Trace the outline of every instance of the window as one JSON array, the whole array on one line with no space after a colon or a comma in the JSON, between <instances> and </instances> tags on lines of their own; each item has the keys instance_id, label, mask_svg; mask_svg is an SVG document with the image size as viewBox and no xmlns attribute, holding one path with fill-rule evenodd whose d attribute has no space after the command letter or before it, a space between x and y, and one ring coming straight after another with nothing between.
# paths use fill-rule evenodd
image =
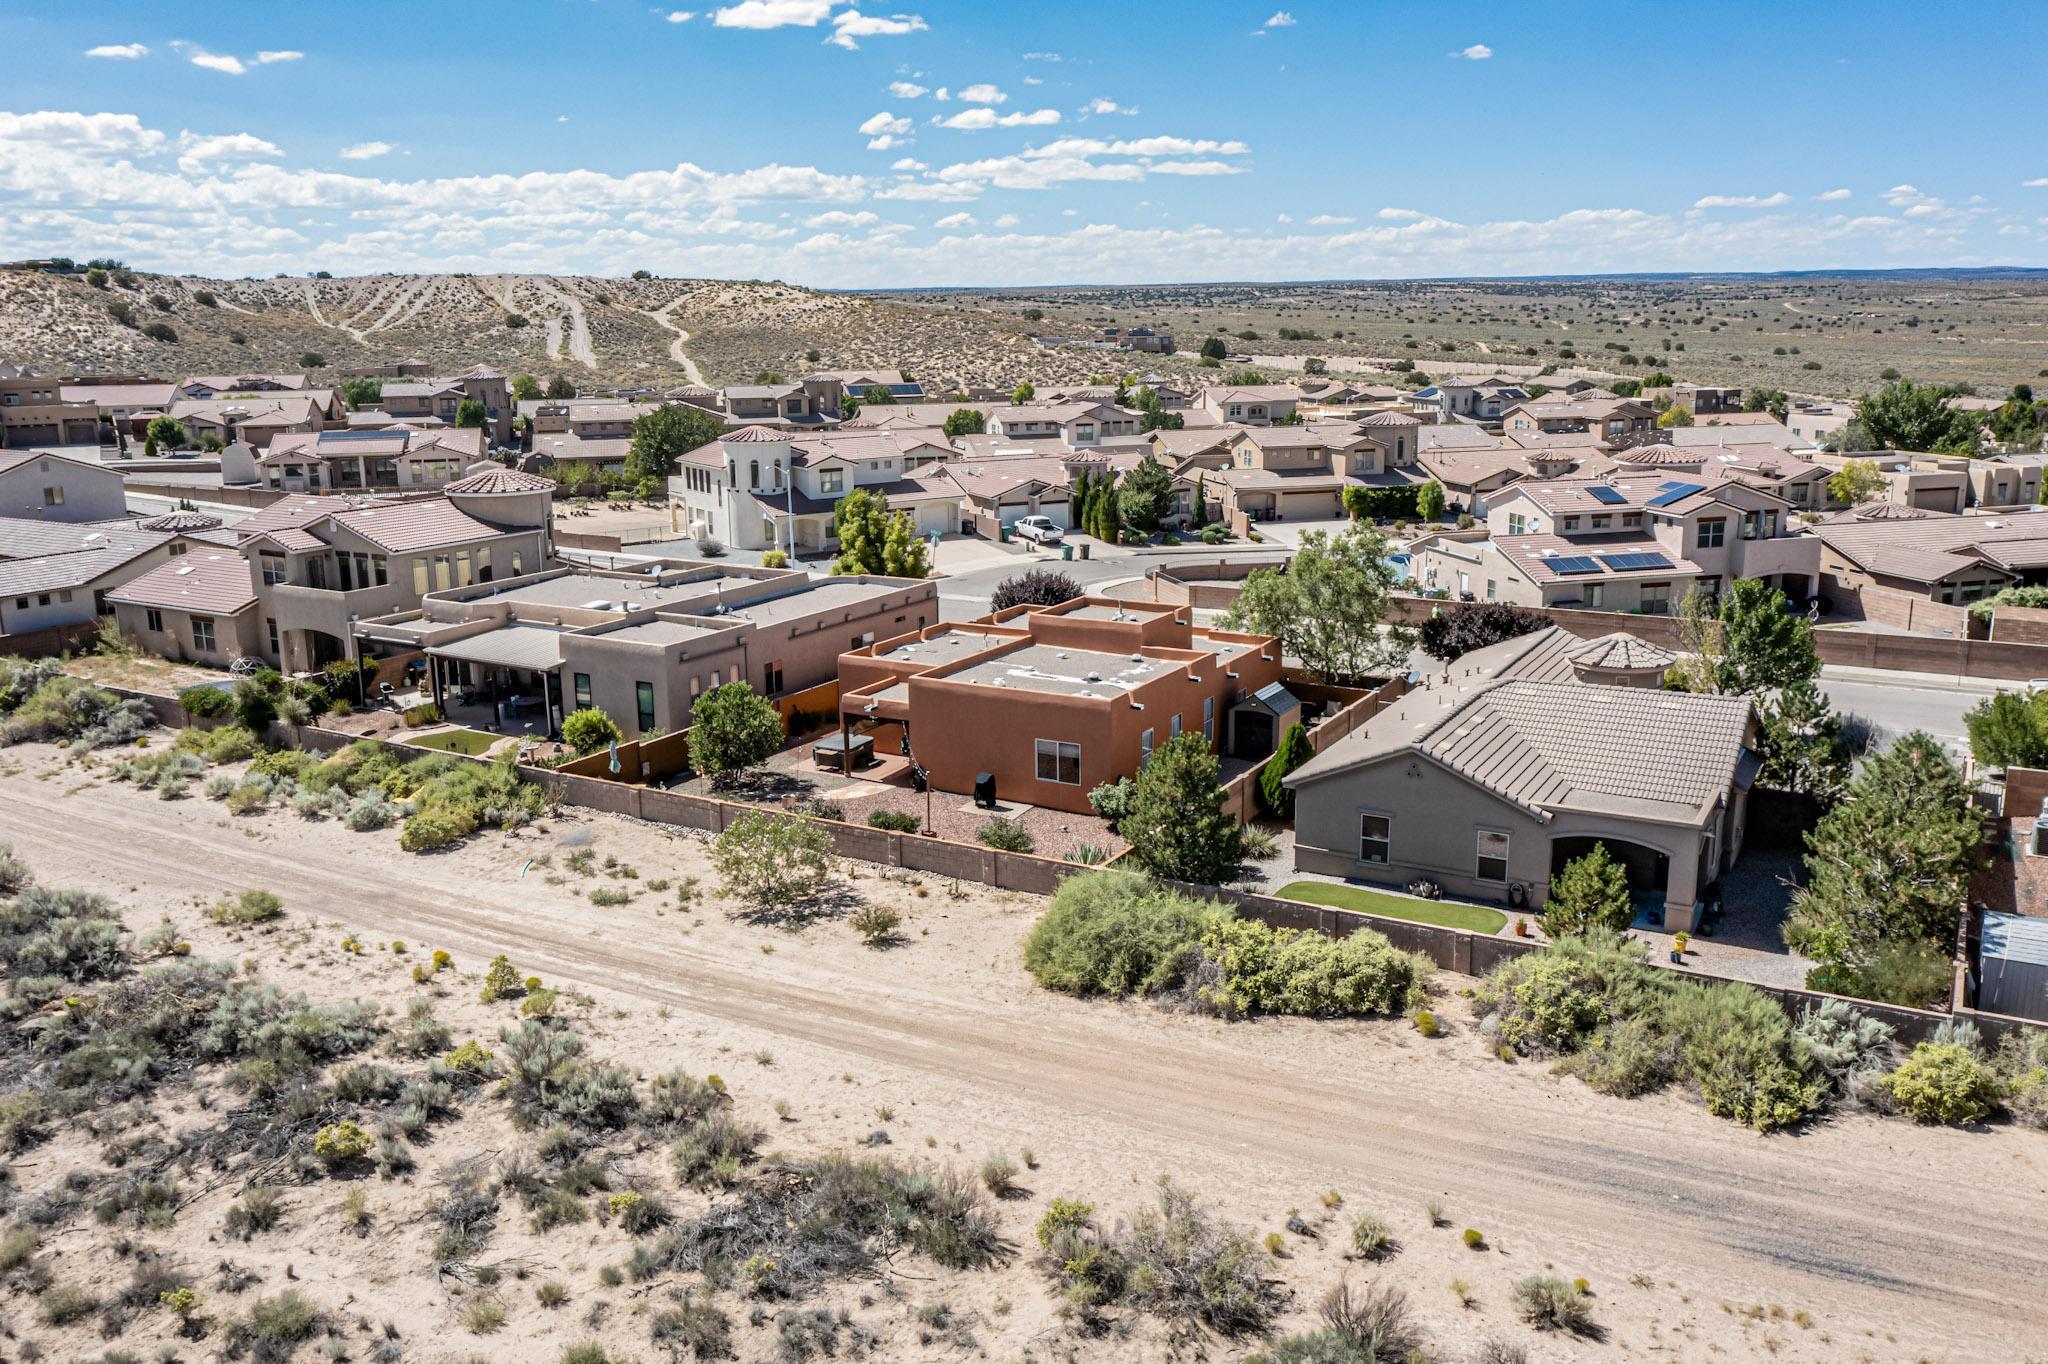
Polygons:
<instances>
[{"instance_id":1,"label":"window","mask_svg":"<svg viewBox=\"0 0 2048 1364\"><path fill-rule=\"evenodd\" d=\"M1037 780L1079 786L1081 779L1080 772L1081 750L1078 744L1041 739L1035 741Z\"/></svg>"},{"instance_id":2,"label":"window","mask_svg":"<svg viewBox=\"0 0 2048 1364\"><path fill-rule=\"evenodd\" d=\"M1640 607L1643 612L1649 614L1668 614L1670 609L1671 584L1667 583L1645 583L1641 589Z\"/></svg>"},{"instance_id":3,"label":"window","mask_svg":"<svg viewBox=\"0 0 2048 1364\"><path fill-rule=\"evenodd\" d=\"M1154 749L1154 730L1149 728L1142 732L1141 739L1141 769L1148 765Z\"/></svg>"},{"instance_id":4,"label":"window","mask_svg":"<svg viewBox=\"0 0 2048 1364\"><path fill-rule=\"evenodd\" d=\"M1489 578L1486 581L1485 598L1489 601L1497 600L1497 580Z\"/></svg>"},{"instance_id":5,"label":"window","mask_svg":"<svg viewBox=\"0 0 2048 1364\"><path fill-rule=\"evenodd\" d=\"M635 685L639 730L644 733L653 729L655 725L655 712L654 689L652 682L638 681Z\"/></svg>"},{"instance_id":6,"label":"window","mask_svg":"<svg viewBox=\"0 0 2048 1364\"><path fill-rule=\"evenodd\" d=\"M819 485L822 494L835 494L841 492L843 488L844 472L839 469L828 469L820 471Z\"/></svg>"},{"instance_id":7,"label":"window","mask_svg":"<svg viewBox=\"0 0 2048 1364\"><path fill-rule=\"evenodd\" d=\"M1590 529L1596 532L1606 531L1610 529L1611 523L1611 515L1596 515L1591 518Z\"/></svg>"},{"instance_id":8,"label":"window","mask_svg":"<svg viewBox=\"0 0 2048 1364\"><path fill-rule=\"evenodd\" d=\"M1176 738L1182 733L1182 716L1177 713L1170 718L1170 738Z\"/></svg>"},{"instance_id":9,"label":"window","mask_svg":"<svg viewBox=\"0 0 2048 1364\"><path fill-rule=\"evenodd\" d=\"M702 689L702 679L694 675L690 680L690 695L693 701L700 693Z\"/></svg>"},{"instance_id":10,"label":"window","mask_svg":"<svg viewBox=\"0 0 2048 1364\"><path fill-rule=\"evenodd\" d=\"M65 505L64 489L60 486L50 486L43 489L43 497L44 505L55 507Z\"/></svg>"},{"instance_id":11,"label":"window","mask_svg":"<svg viewBox=\"0 0 2048 1364\"><path fill-rule=\"evenodd\" d=\"M770 695L780 692L783 688L783 669L781 660L764 665L764 680L763 695Z\"/></svg>"},{"instance_id":12,"label":"window","mask_svg":"<svg viewBox=\"0 0 2048 1364\"><path fill-rule=\"evenodd\" d=\"M1697 524L1697 548L1721 548L1725 544L1726 522L1724 518L1701 519Z\"/></svg>"},{"instance_id":13,"label":"window","mask_svg":"<svg viewBox=\"0 0 2048 1364\"><path fill-rule=\"evenodd\" d=\"M286 582L285 560L282 556L264 553L259 556L262 582L268 586Z\"/></svg>"},{"instance_id":14,"label":"window","mask_svg":"<svg viewBox=\"0 0 2048 1364\"><path fill-rule=\"evenodd\" d=\"M1510 844L1510 835L1500 832L1481 830L1477 834L1476 878L1483 881L1504 882L1508 879L1508 860Z\"/></svg>"},{"instance_id":15,"label":"window","mask_svg":"<svg viewBox=\"0 0 2048 1364\"><path fill-rule=\"evenodd\" d=\"M446 555L434 555L434 579L437 590L445 591L450 589L453 584L451 556Z\"/></svg>"},{"instance_id":16,"label":"window","mask_svg":"<svg viewBox=\"0 0 2048 1364\"><path fill-rule=\"evenodd\" d=\"M589 674L578 672L573 674L573 685L574 707L579 710L591 708L592 702L591 680Z\"/></svg>"},{"instance_id":17,"label":"window","mask_svg":"<svg viewBox=\"0 0 2048 1364\"><path fill-rule=\"evenodd\" d=\"M375 586L388 586L388 562L383 556L374 556L371 561ZM489 551L484 551L486 557Z\"/></svg>"},{"instance_id":18,"label":"window","mask_svg":"<svg viewBox=\"0 0 2048 1364\"><path fill-rule=\"evenodd\" d=\"M749 460L749 478L748 487L753 488L760 486L760 466L758 460Z\"/></svg>"},{"instance_id":19,"label":"window","mask_svg":"<svg viewBox=\"0 0 2048 1364\"><path fill-rule=\"evenodd\" d=\"M169 555L173 557L185 554L190 547L182 541L174 541L169 548Z\"/></svg>"},{"instance_id":20,"label":"window","mask_svg":"<svg viewBox=\"0 0 2048 1364\"><path fill-rule=\"evenodd\" d=\"M1205 741L1213 747L1215 739L1215 697L1204 698L1203 707L1203 733Z\"/></svg>"},{"instance_id":21,"label":"window","mask_svg":"<svg viewBox=\"0 0 2048 1364\"><path fill-rule=\"evenodd\" d=\"M1562 533L1572 533L1578 531L1580 527L1580 518L1576 516L1567 516L1562 519Z\"/></svg>"},{"instance_id":22,"label":"window","mask_svg":"<svg viewBox=\"0 0 2048 1364\"><path fill-rule=\"evenodd\" d=\"M214 652L217 646L214 618L205 616L192 616L191 621L194 649L203 652Z\"/></svg>"},{"instance_id":23,"label":"window","mask_svg":"<svg viewBox=\"0 0 2048 1364\"><path fill-rule=\"evenodd\" d=\"M163 619L160 610L153 608L148 608L145 612L145 625L147 630L154 633L162 633L164 629ZM19 604L25 607L25 601Z\"/></svg>"},{"instance_id":24,"label":"window","mask_svg":"<svg viewBox=\"0 0 2048 1364\"><path fill-rule=\"evenodd\" d=\"M1604 604L1604 594L1605 588L1603 584L1586 584L1583 590L1583 599L1585 606L1591 609L1601 609Z\"/></svg>"},{"instance_id":25,"label":"window","mask_svg":"<svg viewBox=\"0 0 2048 1364\"><path fill-rule=\"evenodd\" d=\"M1640 528L1642 521L1642 514L1638 512L1628 512L1623 514L1622 525L1624 529L1633 529Z\"/></svg>"},{"instance_id":26,"label":"window","mask_svg":"<svg viewBox=\"0 0 2048 1364\"><path fill-rule=\"evenodd\" d=\"M869 631L853 637L851 648L858 649L870 646L875 642L875 635L873 631Z\"/></svg>"},{"instance_id":27,"label":"window","mask_svg":"<svg viewBox=\"0 0 2048 1364\"><path fill-rule=\"evenodd\" d=\"M413 562L413 591L415 595L425 595L430 589L427 562L425 558L415 558Z\"/></svg>"},{"instance_id":28,"label":"window","mask_svg":"<svg viewBox=\"0 0 2048 1364\"><path fill-rule=\"evenodd\" d=\"M1519 513L1510 513L1508 517L1508 534L1513 535L1520 535L1526 533L1527 524L1525 515Z\"/></svg>"},{"instance_id":29,"label":"window","mask_svg":"<svg viewBox=\"0 0 2048 1364\"><path fill-rule=\"evenodd\" d=\"M1365 814L1361 816L1360 849L1359 860L1366 863L1384 865L1390 863L1390 817Z\"/></svg>"},{"instance_id":30,"label":"window","mask_svg":"<svg viewBox=\"0 0 2048 1364\"><path fill-rule=\"evenodd\" d=\"M281 656L280 638L275 618L266 618L266 626L270 653L274 656Z\"/></svg>"}]
</instances>

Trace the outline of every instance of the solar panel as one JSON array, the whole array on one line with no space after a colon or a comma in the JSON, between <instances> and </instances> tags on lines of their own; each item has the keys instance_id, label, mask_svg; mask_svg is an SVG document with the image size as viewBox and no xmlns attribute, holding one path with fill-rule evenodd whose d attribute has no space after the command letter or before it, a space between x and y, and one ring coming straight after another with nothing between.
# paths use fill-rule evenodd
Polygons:
<instances>
[{"instance_id":1,"label":"solar panel","mask_svg":"<svg viewBox=\"0 0 2048 1364\"><path fill-rule=\"evenodd\" d=\"M1551 571L1561 576L1567 576L1601 572L1601 566L1598 560L1591 556L1557 556L1543 561Z\"/></svg>"},{"instance_id":2,"label":"solar panel","mask_svg":"<svg viewBox=\"0 0 2048 1364\"><path fill-rule=\"evenodd\" d=\"M1627 497L1617 489L1607 485L1594 485L1588 488L1588 494L1597 501L1607 505L1625 505Z\"/></svg>"},{"instance_id":3,"label":"solar panel","mask_svg":"<svg viewBox=\"0 0 2048 1364\"><path fill-rule=\"evenodd\" d=\"M1673 567L1671 561L1661 554L1652 552L1632 552L1598 556L1614 571L1634 571L1648 569L1665 569Z\"/></svg>"},{"instance_id":4,"label":"solar panel","mask_svg":"<svg viewBox=\"0 0 2048 1364\"><path fill-rule=\"evenodd\" d=\"M1704 485L1685 483L1666 484L1666 490L1650 500L1647 505L1651 507L1659 507L1664 506L1704 490Z\"/></svg>"}]
</instances>

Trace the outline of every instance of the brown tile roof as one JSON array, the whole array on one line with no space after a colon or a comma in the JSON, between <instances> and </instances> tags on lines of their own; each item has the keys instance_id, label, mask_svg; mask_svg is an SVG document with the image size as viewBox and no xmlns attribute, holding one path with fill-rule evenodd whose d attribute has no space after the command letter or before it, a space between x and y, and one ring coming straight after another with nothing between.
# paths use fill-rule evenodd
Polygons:
<instances>
[{"instance_id":1,"label":"brown tile roof","mask_svg":"<svg viewBox=\"0 0 2048 1364\"><path fill-rule=\"evenodd\" d=\"M1576 539L1544 534L1492 538L1492 545L1537 584L1559 581L1598 582L1618 578L1692 577L1702 572L1698 565L1673 553L1652 536L1608 535ZM1668 562L1669 567L1620 570L1607 561L1609 557L1629 554L1656 554ZM1551 566L1554 561L1569 558L1587 558L1597 565L1597 571L1561 573Z\"/></svg>"},{"instance_id":2,"label":"brown tile roof","mask_svg":"<svg viewBox=\"0 0 2048 1364\"><path fill-rule=\"evenodd\" d=\"M721 434L717 439L722 444L789 443L793 438L793 433L785 432L758 425L749 425Z\"/></svg>"},{"instance_id":3,"label":"brown tile roof","mask_svg":"<svg viewBox=\"0 0 2048 1364\"><path fill-rule=\"evenodd\" d=\"M1565 655L1576 667L1609 671L1661 671L1671 666L1678 656L1673 652L1629 633L1620 631L1582 641L1566 649Z\"/></svg>"},{"instance_id":4,"label":"brown tile roof","mask_svg":"<svg viewBox=\"0 0 2048 1364\"><path fill-rule=\"evenodd\" d=\"M233 615L254 605L257 600L250 563L234 549L202 552L194 551L177 557L108 593L108 601L213 615Z\"/></svg>"},{"instance_id":5,"label":"brown tile roof","mask_svg":"<svg viewBox=\"0 0 2048 1364\"><path fill-rule=\"evenodd\" d=\"M1812 531L1832 549L1872 573L1931 584L1980 562L1997 567L2031 565L2048 559L2048 513L2022 512L1995 516L1949 516L1822 523Z\"/></svg>"},{"instance_id":6,"label":"brown tile roof","mask_svg":"<svg viewBox=\"0 0 2048 1364\"><path fill-rule=\"evenodd\" d=\"M507 468L495 467L469 474L446 485L442 492L471 495L536 492L556 487L552 481L541 476Z\"/></svg>"},{"instance_id":7,"label":"brown tile roof","mask_svg":"<svg viewBox=\"0 0 2048 1364\"><path fill-rule=\"evenodd\" d=\"M221 517L195 511L176 511L162 515L141 519L136 524L139 529L154 531L179 532L216 529L224 525Z\"/></svg>"},{"instance_id":8,"label":"brown tile roof","mask_svg":"<svg viewBox=\"0 0 2048 1364\"><path fill-rule=\"evenodd\" d=\"M382 504L334 514L331 521L390 551L403 552L496 537L504 533L473 518L442 497L418 501Z\"/></svg>"},{"instance_id":9,"label":"brown tile roof","mask_svg":"<svg viewBox=\"0 0 2048 1364\"><path fill-rule=\"evenodd\" d=\"M1543 821L1567 811L1691 826L1705 821L1728 791L1743 763L1751 712L1748 699L1571 682L1506 679L1466 689L1447 682L1419 688L1291 774L1287 784L1298 788L1399 754L1416 752Z\"/></svg>"}]
</instances>

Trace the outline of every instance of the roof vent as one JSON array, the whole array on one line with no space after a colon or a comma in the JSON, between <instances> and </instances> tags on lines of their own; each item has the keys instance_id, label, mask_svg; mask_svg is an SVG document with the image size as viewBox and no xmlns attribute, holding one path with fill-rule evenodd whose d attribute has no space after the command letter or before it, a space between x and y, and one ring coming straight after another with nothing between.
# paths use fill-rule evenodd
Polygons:
<instances>
[{"instance_id":1,"label":"roof vent","mask_svg":"<svg viewBox=\"0 0 2048 1364\"><path fill-rule=\"evenodd\" d=\"M1140 663L1144 660L1141 653L1135 652L1130 657L1131 663Z\"/></svg>"},{"instance_id":2,"label":"roof vent","mask_svg":"<svg viewBox=\"0 0 2048 1364\"><path fill-rule=\"evenodd\" d=\"M188 575L195 571L192 565L184 565L174 570L178 576Z\"/></svg>"},{"instance_id":3,"label":"roof vent","mask_svg":"<svg viewBox=\"0 0 2048 1364\"><path fill-rule=\"evenodd\" d=\"M1084 680L1091 683L1101 681L1101 677L1098 671L1090 670L1084 676Z\"/></svg>"}]
</instances>

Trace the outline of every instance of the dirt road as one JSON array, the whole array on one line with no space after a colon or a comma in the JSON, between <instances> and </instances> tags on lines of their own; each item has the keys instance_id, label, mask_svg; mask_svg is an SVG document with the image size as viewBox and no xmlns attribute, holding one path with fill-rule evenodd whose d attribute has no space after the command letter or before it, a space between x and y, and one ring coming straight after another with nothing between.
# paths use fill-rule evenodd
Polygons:
<instances>
[{"instance_id":1,"label":"dirt road","mask_svg":"<svg viewBox=\"0 0 2048 1364\"><path fill-rule=\"evenodd\" d=\"M983 893L903 901L922 931L895 953L866 953L830 924L798 936L724 922L713 910L695 931L646 907L594 908L519 874L525 856L557 847L565 828L585 828L653 876L703 871L702 844L606 817L557 819L519 844L496 838L438 857L407 857L389 833L362 836L281 814L234 822L203 800L166 801L32 765L0 772L0 839L65 881L165 902L261 885L327 920L479 957L503 950L539 974L667 1008L741 1047L773 1047L782 1079L877 1074L990 1146L1025 1139L1113 1194L1167 1170L1252 1220L1333 1187L1361 1191L1411 1225L1423 1200L1442 1196L1456 1225L1482 1228L1514 1271L1587 1274L1627 1344L1692 1356L1761 1357L1744 1305L1769 1303L1817 1318L1819 1329L1789 1332L1782 1358L2024 1360L2048 1343L2048 1136L2006 1128L1968 1134L1852 1115L1796 1136L1756 1137L1671 1094L1627 1103L1486 1055L1457 999L1447 1001L1453 1036L1429 1044L1397 1024L1223 1023L1138 1005L1083 1005L1036 991L1016 961L1038 901ZM1422 1232L1402 1266L1443 1266L1428 1294L1465 1263L1452 1235ZM1550 1344L1535 1358L1577 1358L1594 1347ZM911 891L869 876L859 887L874 897Z\"/></svg>"}]
</instances>

